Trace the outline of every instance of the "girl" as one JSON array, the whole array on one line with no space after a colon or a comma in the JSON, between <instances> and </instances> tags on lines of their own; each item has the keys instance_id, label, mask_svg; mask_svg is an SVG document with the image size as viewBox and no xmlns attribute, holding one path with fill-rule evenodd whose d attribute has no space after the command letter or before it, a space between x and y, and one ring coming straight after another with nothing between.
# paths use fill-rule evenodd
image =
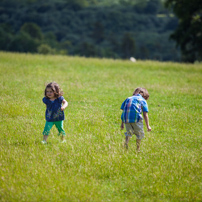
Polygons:
<instances>
[{"instance_id":1,"label":"girl","mask_svg":"<svg viewBox=\"0 0 202 202\"><path fill-rule=\"evenodd\" d=\"M45 94L45 98L44 96L43 101L46 105L46 111L45 115L46 119L46 122L43 133L43 139L42 143L45 144L47 143L47 139L51 129L54 124L58 130L59 134L58 135L62 134L62 143L65 142L65 132L63 128L63 120L65 119L64 115L64 111L67 106L68 106L68 102L64 99L63 94L58 84L54 82L51 82L46 86L44 94Z\"/></svg>"}]
</instances>

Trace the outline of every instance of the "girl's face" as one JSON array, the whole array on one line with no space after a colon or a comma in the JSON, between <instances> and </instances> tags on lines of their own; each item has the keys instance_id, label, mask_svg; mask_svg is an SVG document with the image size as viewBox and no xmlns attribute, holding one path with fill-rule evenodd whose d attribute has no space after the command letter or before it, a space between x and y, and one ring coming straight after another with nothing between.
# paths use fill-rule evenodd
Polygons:
<instances>
[{"instance_id":1,"label":"girl's face","mask_svg":"<svg viewBox=\"0 0 202 202\"><path fill-rule=\"evenodd\" d=\"M47 88L46 91L46 96L50 99L56 98L55 97L53 90L51 88Z\"/></svg>"}]
</instances>

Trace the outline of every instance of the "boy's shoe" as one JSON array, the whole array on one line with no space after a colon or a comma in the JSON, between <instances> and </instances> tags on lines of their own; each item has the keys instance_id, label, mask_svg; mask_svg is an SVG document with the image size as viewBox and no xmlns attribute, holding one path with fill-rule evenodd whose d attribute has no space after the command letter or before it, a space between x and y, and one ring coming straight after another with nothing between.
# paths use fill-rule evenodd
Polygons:
<instances>
[{"instance_id":1,"label":"boy's shoe","mask_svg":"<svg viewBox=\"0 0 202 202\"><path fill-rule=\"evenodd\" d=\"M40 142L43 144L47 144L48 143L44 140Z\"/></svg>"},{"instance_id":2,"label":"boy's shoe","mask_svg":"<svg viewBox=\"0 0 202 202\"><path fill-rule=\"evenodd\" d=\"M61 143L65 143L66 141L67 140L62 140Z\"/></svg>"}]
</instances>

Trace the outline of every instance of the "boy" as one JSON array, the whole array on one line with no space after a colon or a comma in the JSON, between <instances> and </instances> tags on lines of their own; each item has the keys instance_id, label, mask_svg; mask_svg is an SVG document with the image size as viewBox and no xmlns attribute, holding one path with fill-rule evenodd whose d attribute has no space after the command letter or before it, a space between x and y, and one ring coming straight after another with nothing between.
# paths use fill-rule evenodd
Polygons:
<instances>
[{"instance_id":1,"label":"boy","mask_svg":"<svg viewBox=\"0 0 202 202\"><path fill-rule=\"evenodd\" d=\"M144 138L143 121L142 115L141 114L143 110L143 116L147 127L147 131L151 131L151 127L149 125L148 110L148 106L146 100L148 100L149 96L149 95L148 91L144 88L136 88L134 92L132 97L129 97L122 103L121 108L123 111L121 117L122 120L121 129L124 129L124 125L125 123L126 130L125 137L126 135L125 144L126 148L128 148L128 143L133 134L137 135L136 136L136 139L137 151L140 152L140 147L141 139Z\"/></svg>"}]
</instances>

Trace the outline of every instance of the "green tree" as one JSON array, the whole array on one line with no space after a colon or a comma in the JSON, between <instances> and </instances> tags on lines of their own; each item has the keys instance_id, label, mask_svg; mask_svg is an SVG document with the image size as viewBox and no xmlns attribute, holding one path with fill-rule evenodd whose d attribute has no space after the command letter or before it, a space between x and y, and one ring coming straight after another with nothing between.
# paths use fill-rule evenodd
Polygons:
<instances>
[{"instance_id":1,"label":"green tree","mask_svg":"<svg viewBox=\"0 0 202 202\"><path fill-rule=\"evenodd\" d=\"M26 23L21 27L21 31L24 32L28 33L32 38L40 40L42 39L42 33L40 27L34 23Z\"/></svg>"},{"instance_id":2,"label":"green tree","mask_svg":"<svg viewBox=\"0 0 202 202\"><path fill-rule=\"evenodd\" d=\"M180 48L183 56L182 59L187 62L193 62L197 60L201 61L202 59L202 45L201 47L202 41L202 5L201 0L166 0L166 6L172 8L174 13L175 13L179 20L179 23L177 28L171 36L171 39L175 40Z\"/></svg>"},{"instance_id":3,"label":"green tree","mask_svg":"<svg viewBox=\"0 0 202 202\"><path fill-rule=\"evenodd\" d=\"M103 23L97 22L94 24L94 28L93 31L92 36L96 43L99 43L103 41L104 39L104 26L101 24Z\"/></svg>"},{"instance_id":4,"label":"green tree","mask_svg":"<svg viewBox=\"0 0 202 202\"><path fill-rule=\"evenodd\" d=\"M12 51L23 52L37 52L37 48L39 44L38 40L33 39L30 35L24 32L19 32L12 40L8 46L8 50Z\"/></svg>"},{"instance_id":5,"label":"green tree","mask_svg":"<svg viewBox=\"0 0 202 202\"><path fill-rule=\"evenodd\" d=\"M6 24L0 24L0 50L8 50L8 45L12 40L13 36L13 32L10 26Z\"/></svg>"},{"instance_id":6,"label":"green tree","mask_svg":"<svg viewBox=\"0 0 202 202\"><path fill-rule=\"evenodd\" d=\"M82 56L91 57L97 56L96 55L96 50L95 46L86 42L84 42L80 44L76 51L76 53Z\"/></svg>"},{"instance_id":7,"label":"green tree","mask_svg":"<svg viewBox=\"0 0 202 202\"><path fill-rule=\"evenodd\" d=\"M149 0L149 2L148 2L146 7L145 8L145 12L149 14L157 14L161 5L161 1L159 0Z\"/></svg>"},{"instance_id":8,"label":"green tree","mask_svg":"<svg viewBox=\"0 0 202 202\"><path fill-rule=\"evenodd\" d=\"M122 46L121 44L122 54L123 58L128 58L132 56L134 56L135 52L135 41L131 35L130 33L125 33L122 40Z\"/></svg>"},{"instance_id":9,"label":"green tree","mask_svg":"<svg viewBox=\"0 0 202 202\"><path fill-rule=\"evenodd\" d=\"M73 0L75 1L69 0L64 0L67 4L69 8L70 8L76 11L81 9L87 6L88 6L88 2L85 0Z\"/></svg>"}]
</instances>

